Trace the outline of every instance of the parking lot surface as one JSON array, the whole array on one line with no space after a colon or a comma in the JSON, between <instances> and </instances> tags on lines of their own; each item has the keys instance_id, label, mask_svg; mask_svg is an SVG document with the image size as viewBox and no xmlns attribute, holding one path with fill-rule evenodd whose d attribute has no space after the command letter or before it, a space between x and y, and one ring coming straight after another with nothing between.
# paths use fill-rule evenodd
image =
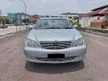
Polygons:
<instances>
[{"instance_id":1,"label":"parking lot surface","mask_svg":"<svg viewBox=\"0 0 108 81\"><path fill-rule=\"evenodd\" d=\"M23 32L18 32L10 36L5 37L0 39L0 81L108 81L108 38L98 36L86 33L83 33L85 40L87 44L87 51L86 60L84 60L84 62L71 63L65 64L53 64L55 65L47 64L42 64L30 63L25 61L24 53L23 51L24 41L26 37L27 33Z\"/></svg>"}]
</instances>

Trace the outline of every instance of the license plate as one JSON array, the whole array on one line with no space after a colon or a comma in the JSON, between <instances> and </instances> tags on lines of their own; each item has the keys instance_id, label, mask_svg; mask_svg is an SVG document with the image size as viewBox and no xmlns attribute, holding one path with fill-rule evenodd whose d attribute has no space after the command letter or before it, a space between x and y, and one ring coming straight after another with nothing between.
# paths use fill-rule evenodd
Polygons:
<instances>
[{"instance_id":1,"label":"license plate","mask_svg":"<svg viewBox=\"0 0 108 81\"><path fill-rule=\"evenodd\" d=\"M65 58L65 54L48 54L48 58Z\"/></svg>"}]
</instances>

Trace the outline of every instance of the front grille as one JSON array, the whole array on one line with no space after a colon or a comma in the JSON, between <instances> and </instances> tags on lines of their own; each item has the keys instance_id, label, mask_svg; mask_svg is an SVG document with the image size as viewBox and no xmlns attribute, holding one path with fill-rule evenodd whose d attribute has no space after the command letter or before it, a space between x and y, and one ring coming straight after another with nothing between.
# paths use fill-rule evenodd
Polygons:
<instances>
[{"instance_id":1,"label":"front grille","mask_svg":"<svg viewBox=\"0 0 108 81\"><path fill-rule=\"evenodd\" d=\"M69 41L41 41L40 44L42 48L47 49L63 49L70 48L71 47L71 43L73 42Z\"/></svg>"}]
</instances>

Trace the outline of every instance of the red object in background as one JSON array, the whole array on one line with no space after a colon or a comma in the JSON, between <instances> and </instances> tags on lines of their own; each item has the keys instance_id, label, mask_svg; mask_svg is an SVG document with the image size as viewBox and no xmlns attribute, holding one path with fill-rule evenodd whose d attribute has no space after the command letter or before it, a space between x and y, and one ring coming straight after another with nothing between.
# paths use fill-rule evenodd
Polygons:
<instances>
[{"instance_id":1,"label":"red object in background","mask_svg":"<svg viewBox=\"0 0 108 81\"><path fill-rule=\"evenodd\" d=\"M95 27L102 28L106 28L104 21L100 20L94 20L96 21L92 21L90 25L90 27L93 27L91 28Z\"/></svg>"}]
</instances>

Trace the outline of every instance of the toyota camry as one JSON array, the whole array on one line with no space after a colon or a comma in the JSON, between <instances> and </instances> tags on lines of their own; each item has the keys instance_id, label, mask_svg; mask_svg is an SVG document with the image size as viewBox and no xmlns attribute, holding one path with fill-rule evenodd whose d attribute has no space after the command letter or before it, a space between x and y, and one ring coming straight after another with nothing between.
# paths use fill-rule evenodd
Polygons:
<instances>
[{"instance_id":1,"label":"toyota camry","mask_svg":"<svg viewBox=\"0 0 108 81\"><path fill-rule=\"evenodd\" d=\"M27 61L38 63L50 63L54 64L61 63L67 63L72 62L83 61L85 59L86 49L86 45L84 41L84 39L81 33L76 29L73 26L67 19L63 18L40 18L37 22L33 29L31 30L27 36L25 43L24 50L25 55L27 59Z\"/></svg>"}]
</instances>

